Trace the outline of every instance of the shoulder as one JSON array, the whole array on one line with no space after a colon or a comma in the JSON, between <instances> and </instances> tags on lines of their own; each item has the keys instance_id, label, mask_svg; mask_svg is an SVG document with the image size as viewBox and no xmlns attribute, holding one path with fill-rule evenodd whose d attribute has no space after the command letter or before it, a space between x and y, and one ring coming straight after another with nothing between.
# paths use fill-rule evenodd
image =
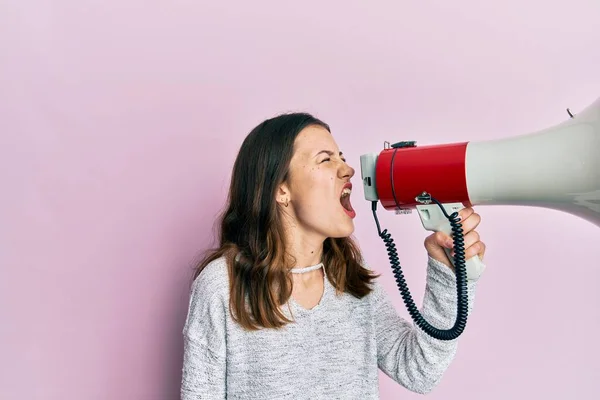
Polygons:
<instances>
[{"instance_id":1,"label":"shoulder","mask_svg":"<svg viewBox=\"0 0 600 400\"><path fill-rule=\"evenodd\" d=\"M203 298L210 299L217 297L227 297L229 290L229 277L227 261L224 256L209 262L195 279L192 285L191 292L191 296L202 296Z\"/></svg>"},{"instance_id":2,"label":"shoulder","mask_svg":"<svg viewBox=\"0 0 600 400\"><path fill-rule=\"evenodd\" d=\"M227 284L229 280L228 271L228 265L226 256L221 256L207 264L195 280L193 285L201 285L207 282L211 282L221 284Z\"/></svg>"}]
</instances>

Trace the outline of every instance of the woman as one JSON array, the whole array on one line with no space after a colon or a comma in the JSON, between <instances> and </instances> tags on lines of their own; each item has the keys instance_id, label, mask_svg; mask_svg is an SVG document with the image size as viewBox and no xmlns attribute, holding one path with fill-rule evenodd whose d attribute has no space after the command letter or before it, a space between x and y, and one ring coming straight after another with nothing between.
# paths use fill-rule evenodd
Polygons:
<instances>
[{"instance_id":1,"label":"woman","mask_svg":"<svg viewBox=\"0 0 600 400\"><path fill-rule=\"evenodd\" d=\"M184 332L185 347L181 393L182 399L378 399L378 368L412 392L430 392L440 380L455 354L458 341L436 341L399 316L372 271L364 263L357 245L352 241L354 211L350 203L351 179L355 173L343 157L326 124L308 114L295 113L282 115L262 122L245 138L234 165L227 207L221 221L220 247L209 254L196 270ZM456 314L456 281L443 247L453 247L449 236L437 232L424 241L428 255L427 282L422 314L430 323L441 328L451 328ZM463 209L462 214L467 258L485 253L485 246L474 229L481 219L472 209ZM468 282L470 310L476 283Z\"/></svg>"}]
</instances>

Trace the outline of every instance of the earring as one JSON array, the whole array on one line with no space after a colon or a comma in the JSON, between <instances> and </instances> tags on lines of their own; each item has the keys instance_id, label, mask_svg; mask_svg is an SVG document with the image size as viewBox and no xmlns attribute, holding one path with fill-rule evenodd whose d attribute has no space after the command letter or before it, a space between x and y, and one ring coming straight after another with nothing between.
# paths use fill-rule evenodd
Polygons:
<instances>
[{"instance_id":1,"label":"earring","mask_svg":"<svg viewBox=\"0 0 600 400\"><path fill-rule=\"evenodd\" d=\"M284 205L286 207L288 207L288 203L289 201L287 198Z\"/></svg>"}]
</instances>

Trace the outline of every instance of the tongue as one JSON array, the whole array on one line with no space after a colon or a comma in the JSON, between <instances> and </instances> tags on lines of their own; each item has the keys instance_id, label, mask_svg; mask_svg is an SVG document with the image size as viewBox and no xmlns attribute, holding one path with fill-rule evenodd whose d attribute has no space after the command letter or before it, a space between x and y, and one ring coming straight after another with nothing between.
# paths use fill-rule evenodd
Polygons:
<instances>
[{"instance_id":1,"label":"tongue","mask_svg":"<svg viewBox=\"0 0 600 400\"><path fill-rule=\"evenodd\" d=\"M350 196L345 196L340 199L340 201L341 203L344 208L349 211L353 211L352 206L350 200Z\"/></svg>"}]
</instances>

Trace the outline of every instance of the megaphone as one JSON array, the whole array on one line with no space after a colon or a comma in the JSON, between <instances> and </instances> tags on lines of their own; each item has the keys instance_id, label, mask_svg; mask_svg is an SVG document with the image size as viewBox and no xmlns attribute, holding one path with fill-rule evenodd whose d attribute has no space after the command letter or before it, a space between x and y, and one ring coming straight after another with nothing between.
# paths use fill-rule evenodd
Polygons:
<instances>
[{"instance_id":1,"label":"megaphone","mask_svg":"<svg viewBox=\"0 0 600 400\"><path fill-rule=\"evenodd\" d=\"M379 235L385 242L394 274L405 304L415 323L431 336L441 340L451 340L459 336L466 326L467 310L466 284L469 279L477 279L485 267L477 256L465 260L461 225L457 218L459 209L479 205L514 205L540 207L562 211L584 219L600 227L600 97L581 112L574 115L567 109L570 118L555 126L528 134L496 140L460 142L425 146L417 146L415 141L403 141L392 144L385 142L381 152L361 155L360 160L365 199L372 203L372 209ZM385 209L401 214L416 210L425 229L431 231L442 231L454 237L454 257L450 257L450 249L445 250L455 268L458 290L458 313L454 326L446 330L435 328L425 321L416 307L404 280L393 240L387 230L381 231L376 212L379 201Z\"/></svg>"}]
</instances>

